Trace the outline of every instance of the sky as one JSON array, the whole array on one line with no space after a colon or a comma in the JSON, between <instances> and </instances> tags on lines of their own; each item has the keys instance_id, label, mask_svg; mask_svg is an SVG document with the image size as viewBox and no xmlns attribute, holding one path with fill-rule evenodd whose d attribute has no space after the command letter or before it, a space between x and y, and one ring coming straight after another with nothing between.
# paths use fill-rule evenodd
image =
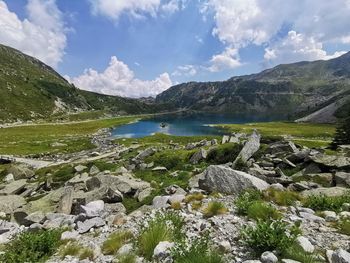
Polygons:
<instances>
[{"instance_id":1,"label":"sky","mask_svg":"<svg viewBox=\"0 0 350 263\"><path fill-rule=\"evenodd\" d=\"M0 0L0 43L13 47L50 65L78 88L105 94L133 97L143 97L154 96L172 86L183 82L224 80L234 76L255 73L278 64L334 58L350 50L350 0L150 0Z\"/></svg>"}]
</instances>

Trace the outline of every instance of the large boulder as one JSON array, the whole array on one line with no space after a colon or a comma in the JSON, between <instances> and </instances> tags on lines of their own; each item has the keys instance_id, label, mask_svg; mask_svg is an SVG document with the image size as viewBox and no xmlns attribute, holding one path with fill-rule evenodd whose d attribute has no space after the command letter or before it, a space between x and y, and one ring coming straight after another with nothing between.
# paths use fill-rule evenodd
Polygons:
<instances>
[{"instance_id":1,"label":"large boulder","mask_svg":"<svg viewBox=\"0 0 350 263\"><path fill-rule=\"evenodd\" d=\"M336 186L346 187L350 187L350 173L340 172L336 172L335 177Z\"/></svg>"},{"instance_id":2,"label":"large boulder","mask_svg":"<svg viewBox=\"0 0 350 263\"><path fill-rule=\"evenodd\" d=\"M346 168L350 169L350 157L340 156L334 155L318 154L314 156L311 156L310 158L311 160L316 163L320 165L332 168L344 169Z\"/></svg>"},{"instance_id":3,"label":"large boulder","mask_svg":"<svg viewBox=\"0 0 350 263\"><path fill-rule=\"evenodd\" d=\"M343 249L339 249L332 253L330 260L331 263L349 263L350 261L350 253Z\"/></svg>"},{"instance_id":4,"label":"large boulder","mask_svg":"<svg viewBox=\"0 0 350 263\"><path fill-rule=\"evenodd\" d=\"M302 195L305 196L323 195L331 197L340 196L347 194L350 192L350 190L346 188L338 187L333 187L329 188L319 188L308 190L302 192Z\"/></svg>"},{"instance_id":5,"label":"large boulder","mask_svg":"<svg viewBox=\"0 0 350 263\"><path fill-rule=\"evenodd\" d=\"M24 189L26 185L26 179L22 179L20 180L14 181L8 184L6 184L4 188L0 190L0 195L7 195L20 194Z\"/></svg>"},{"instance_id":6,"label":"large boulder","mask_svg":"<svg viewBox=\"0 0 350 263\"><path fill-rule=\"evenodd\" d=\"M260 146L260 139L261 137L259 133L255 130L254 130L252 134L248 139L244 145L241 151L238 155L233 163L233 168L238 162L242 162L245 163L259 150Z\"/></svg>"},{"instance_id":7,"label":"large boulder","mask_svg":"<svg viewBox=\"0 0 350 263\"><path fill-rule=\"evenodd\" d=\"M152 155L156 152L154 148L149 148L145 149L146 150L140 152L135 158L135 159L140 160L142 160Z\"/></svg>"},{"instance_id":8,"label":"large boulder","mask_svg":"<svg viewBox=\"0 0 350 263\"><path fill-rule=\"evenodd\" d=\"M204 172L204 177L199 180L199 188L212 192L218 192L228 194L238 194L247 189L251 189L264 190L268 188L269 184L262 180L244 172L234 170L226 166L222 165L210 165Z\"/></svg>"},{"instance_id":9,"label":"large boulder","mask_svg":"<svg viewBox=\"0 0 350 263\"><path fill-rule=\"evenodd\" d=\"M36 174L32 171L34 170L29 169L27 166L23 165L13 165L6 171L9 173L13 174L15 180L23 179L27 179L32 177Z\"/></svg>"},{"instance_id":10,"label":"large boulder","mask_svg":"<svg viewBox=\"0 0 350 263\"><path fill-rule=\"evenodd\" d=\"M6 196L0 196L0 212L4 212L6 214L11 214L16 210L21 207L25 205L26 203L25 199L23 197L16 195L8 195Z\"/></svg>"},{"instance_id":11,"label":"large boulder","mask_svg":"<svg viewBox=\"0 0 350 263\"><path fill-rule=\"evenodd\" d=\"M200 150L196 152L191 156L190 161L193 164L197 164L201 161L207 158L207 151L205 149L201 148Z\"/></svg>"},{"instance_id":12,"label":"large boulder","mask_svg":"<svg viewBox=\"0 0 350 263\"><path fill-rule=\"evenodd\" d=\"M71 212L72 207L74 190L72 186L68 186L64 188L64 191L60 201L59 204L57 211L59 213L70 214Z\"/></svg>"},{"instance_id":13,"label":"large boulder","mask_svg":"<svg viewBox=\"0 0 350 263\"><path fill-rule=\"evenodd\" d=\"M125 194L135 192L138 190L142 190L148 188L150 188L150 183L143 181L132 176L128 174L125 174L117 176L111 175L102 174L96 176L101 182L102 187L103 186L113 186L123 194Z\"/></svg>"},{"instance_id":14,"label":"large boulder","mask_svg":"<svg viewBox=\"0 0 350 263\"><path fill-rule=\"evenodd\" d=\"M278 142L277 142L270 144L267 150L267 152L272 154L283 153L296 153L300 151L298 149L292 141L280 141Z\"/></svg>"}]
</instances>

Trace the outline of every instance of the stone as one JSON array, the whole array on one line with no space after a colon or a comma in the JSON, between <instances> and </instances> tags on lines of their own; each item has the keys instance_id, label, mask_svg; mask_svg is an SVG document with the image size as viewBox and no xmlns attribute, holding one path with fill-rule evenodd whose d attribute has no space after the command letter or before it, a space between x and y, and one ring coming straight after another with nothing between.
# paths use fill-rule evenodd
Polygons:
<instances>
[{"instance_id":1,"label":"stone","mask_svg":"<svg viewBox=\"0 0 350 263\"><path fill-rule=\"evenodd\" d=\"M331 187L333 184L333 175L330 173L318 173L316 174L303 174L305 175L296 174L292 176L293 180L304 180L309 182L310 181L321 185L324 187Z\"/></svg>"},{"instance_id":2,"label":"stone","mask_svg":"<svg viewBox=\"0 0 350 263\"><path fill-rule=\"evenodd\" d=\"M11 239L13 237L22 231L19 225L15 223L2 220L0 220L0 244L4 244L9 242Z\"/></svg>"},{"instance_id":3,"label":"stone","mask_svg":"<svg viewBox=\"0 0 350 263\"><path fill-rule=\"evenodd\" d=\"M222 138L222 142L220 143L224 144L229 142L230 136L224 135Z\"/></svg>"},{"instance_id":4,"label":"stone","mask_svg":"<svg viewBox=\"0 0 350 263\"><path fill-rule=\"evenodd\" d=\"M6 175L3 181L6 183L10 183L14 181L15 179L14 180L14 175L11 173L10 173Z\"/></svg>"},{"instance_id":5,"label":"stone","mask_svg":"<svg viewBox=\"0 0 350 263\"><path fill-rule=\"evenodd\" d=\"M16 210L21 207L25 205L26 203L25 199L21 196L15 195L8 195L6 196L0 196L0 211L5 213L7 214L11 214Z\"/></svg>"},{"instance_id":6,"label":"stone","mask_svg":"<svg viewBox=\"0 0 350 263\"><path fill-rule=\"evenodd\" d=\"M35 174L32 170L27 167L23 165L13 165L15 166L11 166L7 171L9 173L13 174L15 180L26 179L32 178Z\"/></svg>"},{"instance_id":7,"label":"stone","mask_svg":"<svg viewBox=\"0 0 350 263\"><path fill-rule=\"evenodd\" d=\"M313 253L315 249L315 248L307 238L303 236L299 236L298 238L297 236L296 242L301 248L305 252L309 253Z\"/></svg>"},{"instance_id":8,"label":"stone","mask_svg":"<svg viewBox=\"0 0 350 263\"><path fill-rule=\"evenodd\" d=\"M102 195L102 200L107 203L113 203L122 202L123 200L123 194L118 190L114 188L116 187L107 187L107 190L105 191L103 197Z\"/></svg>"},{"instance_id":9,"label":"stone","mask_svg":"<svg viewBox=\"0 0 350 263\"><path fill-rule=\"evenodd\" d=\"M96 200L89 203L84 206L85 205L80 206L84 214L85 213L88 218L90 218L100 216L104 209L104 201L100 200Z\"/></svg>"},{"instance_id":10,"label":"stone","mask_svg":"<svg viewBox=\"0 0 350 263\"><path fill-rule=\"evenodd\" d=\"M78 232L74 230L70 231L66 231L61 234L61 240L78 240L80 236Z\"/></svg>"},{"instance_id":11,"label":"stone","mask_svg":"<svg viewBox=\"0 0 350 263\"><path fill-rule=\"evenodd\" d=\"M233 168L239 162L247 163L248 160L259 150L260 146L260 139L261 137L259 133L255 130L254 130L252 134L248 139L244 145L241 151L233 163Z\"/></svg>"},{"instance_id":12,"label":"stone","mask_svg":"<svg viewBox=\"0 0 350 263\"><path fill-rule=\"evenodd\" d=\"M120 255L125 255L130 254L133 250L133 245L131 244L125 244L117 251L117 255L122 256Z\"/></svg>"},{"instance_id":13,"label":"stone","mask_svg":"<svg viewBox=\"0 0 350 263\"><path fill-rule=\"evenodd\" d=\"M48 219L44 222L43 227L46 229L58 228L65 227L70 227L74 224L76 217L72 215L69 215L61 213L47 213L46 215L46 219Z\"/></svg>"},{"instance_id":14,"label":"stone","mask_svg":"<svg viewBox=\"0 0 350 263\"><path fill-rule=\"evenodd\" d=\"M301 263L303 262L293 260L291 259L282 259L281 262L284 263Z\"/></svg>"},{"instance_id":15,"label":"stone","mask_svg":"<svg viewBox=\"0 0 350 263\"><path fill-rule=\"evenodd\" d=\"M270 144L267 150L267 152L271 154L284 153L296 153L299 151L298 149L292 141L280 141L278 142L277 142Z\"/></svg>"},{"instance_id":16,"label":"stone","mask_svg":"<svg viewBox=\"0 0 350 263\"><path fill-rule=\"evenodd\" d=\"M310 213L305 212L301 212L299 213L300 217L301 217L307 221L322 223L326 222L325 221L325 219L323 219L323 218Z\"/></svg>"},{"instance_id":17,"label":"stone","mask_svg":"<svg viewBox=\"0 0 350 263\"><path fill-rule=\"evenodd\" d=\"M66 186L65 188L64 186L64 191L60 201L59 204L57 211L59 213L70 214L71 212L73 200L74 188L71 186Z\"/></svg>"},{"instance_id":18,"label":"stone","mask_svg":"<svg viewBox=\"0 0 350 263\"><path fill-rule=\"evenodd\" d=\"M127 194L138 190L142 190L148 188L150 188L150 183L142 181L142 180L135 178L132 176L128 174L118 175L120 176L108 175L102 174L101 176L100 174L96 176L101 181L101 185L104 186L114 187L118 190L123 194Z\"/></svg>"},{"instance_id":19,"label":"stone","mask_svg":"<svg viewBox=\"0 0 350 263\"><path fill-rule=\"evenodd\" d=\"M91 191L93 190L101 187L101 181L96 177L90 177L86 179L85 183L87 191Z\"/></svg>"},{"instance_id":20,"label":"stone","mask_svg":"<svg viewBox=\"0 0 350 263\"><path fill-rule=\"evenodd\" d=\"M152 155L156 152L154 148L148 148L138 154L135 158L136 159L142 160Z\"/></svg>"},{"instance_id":21,"label":"stone","mask_svg":"<svg viewBox=\"0 0 350 263\"><path fill-rule=\"evenodd\" d=\"M201 173L193 176L189 179L189 183L188 184L189 188L199 188L199 180L203 180L204 178L204 173Z\"/></svg>"},{"instance_id":22,"label":"stone","mask_svg":"<svg viewBox=\"0 0 350 263\"><path fill-rule=\"evenodd\" d=\"M164 259L170 256L171 254L171 250L175 245L175 243L166 241L161 241L155 248L153 253L153 257L155 260L159 260Z\"/></svg>"},{"instance_id":23,"label":"stone","mask_svg":"<svg viewBox=\"0 0 350 263\"><path fill-rule=\"evenodd\" d=\"M181 194L173 194L175 195L171 195L168 200L169 203L171 204L176 203L180 203L184 201L185 197L185 195Z\"/></svg>"},{"instance_id":24,"label":"stone","mask_svg":"<svg viewBox=\"0 0 350 263\"><path fill-rule=\"evenodd\" d=\"M151 195L153 190L152 188L148 188L144 189L140 191L137 192L137 199L140 203L141 202Z\"/></svg>"},{"instance_id":25,"label":"stone","mask_svg":"<svg viewBox=\"0 0 350 263\"><path fill-rule=\"evenodd\" d=\"M158 166L154 168L153 167L152 171L159 172L165 172L169 170L165 167L159 166Z\"/></svg>"},{"instance_id":26,"label":"stone","mask_svg":"<svg viewBox=\"0 0 350 263\"><path fill-rule=\"evenodd\" d=\"M128 173L128 171L125 167L121 166L123 167L118 168L116 171L117 174L121 174Z\"/></svg>"},{"instance_id":27,"label":"stone","mask_svg":"<svg viewBox=\"0 0 350 263\"><path fill-rule=\"evenodd\" d=\"M311 160L316 163L327 167L342 169L349 168L350 166L350 157L348 157L337 155L330 155L322 154L318 154L314 156L311 156L310 158Z\"/></svg>"},{"instance_id":28,"label":"stone","mask_svg":"<svg viewBox=\"0 0 350 263\"><path fill-rule=\"evenodd\" d=\"M207 158L207 151L204 149L202 148L200 149L192 155L190 159L190 163L194 164L198 164L201 161Z\"/></svg>"},{"instance_id":29,"label":"stone","mask_svg":"<svg viewBox=\"0 0 350 263\"><path fill-rule=\"evenodd\" d=\"M278 258L273 253L269 251L267 251L262 254L260 259L262 263L276 263L278 262Z\"/></svg>"},{"instance_id":30,"label":"stone","mask_svg":"<svg viewBox=\"0 0 350 263\"><path fill-rule=\"evenodd\" d=\"M152 202L152 205L155 209L166 208L170 205L168 205L169 196L158 196L154 197L154 198Z\"/></svg>"},{"instance_id":31,"label":"stone","mask_svg":"<svg viewBox=\"0 0 350 263\"><path fill-rule=\"evenodd\" d=\"M24 179L19 180L15 181L14 181L10 183L6 184L4 188L0 190L0 195L15 195L20 193L25 187L27 183L25 182L28 180Z\"/></svg>"},{"instance_id":32,"label":"stone","mask_svg":"<svg viewBox=\"0 0 350 263\"><path fill-rule=\"evenodd\" d=\"M349 189L350 185L350 173L340 172L336 172L335 174L335 178L336 186L341 187L348 187Z\"/></svg>"},{"instance_id":33,"label":"stone","mask_svg":"<svg viewBox=\"0 0 350 263\"><path fill-rule=\"evenodd\" d=\"M247 189L256 189L261 191L266 189L270 186L266 182L260 179L248 174L244 172L234 170L226 166L222 165L210 165L204 172L204 179L199 180L199 187L204 190L212 192L217 192L227 194L238 194Z\"/></svg>"},{"instance_id":34,"label":"stone","mask_svg":"<svg viewBox=\"0 0 350 263\"><path fill-rule=\"evenodd\" d=\"M349 189L341 187L322 188L321 187L319 188L313 189L302 192L302 195L306 197L306 196L317 195L325 195L330 197L341 196L347 194L349 191Z\"/></svg>"},{"instance_id":35,"label":"stone","mask_svg":"<svg viewBox=\"0 0 350 263\"><path fill-rule=\"evenodd\" d=\"M105 221L102 218L98 217L93 217L95 218L88 219L82 222L83 221L78 221L77 224L77 229L78 233L82 234L87 232L91 230L89 229L101 227L105 225Z\"/></svg>"},{"instance_id":36,"label":"stone","mask_svg":"<svg viewBox=\"0 0 350 263\"><path fill-rule=\"evenodd\" d=\"M331 259L331 263L349 263L350 261L350 253L343 249L338 249L332 253Z\"/></svg>"},{"instance_id":37,"label":"stone","mask_svg":"<svg viewBox=\"0 0 350 263\"><path fill-rule=\"evenodd\" d=\"M79 165L75 167L74 166L74 170L79 173L87 169L87 167L83 165Z\"/></svg>"},{"instance_id":38,"label":"stone","mask_svg":"<svg viewBox=\"0 0 350 263\"><path fill-rule=\"evenodd\" d=\"M95 175L99 173L100 171L98 167L94 165L92 166L91 167L89 171L90 176L91 175Z\"/></svg>"},{"instance_id":39,"label":"stone","mask_svg":"<svg viewBox=\"0 0 350 263\"><path fill-rule=\"evenodd\" d=\"M32 213L25 217L24 219L30 223L30 224L39 223L39 224L43 223L46 217L44 213L40 211L39 211Z\"/></svg>"},{"instance_id":40,"label":"stone","mask_svg":"<svg viewBox=\"0 0 350 263\"><path fill-rule=\"evenodd\" d=\"M339 213L339 217L343 219L350 219L350 212L348 211L343 211Z\"/></svg>"},{"instance_id":41,"label":"stone","mask_svg":"<svg viewBox=\"0 0 350 263\"><path fill-rule=\"evenodd\" d=\"M185 195L188 193L186 191L177 185L171 185L165 188L165 192L170 195L176 194L180 194Z\"/></svg>"},{"instance_id":42,"label":"stone","mask_svg":"<svg viewBox=\"0 0 350 263\"><path fill-rule=\"evenodd\" d=\"M333 211L323 211L322 213L324 217L327 222L336 222L338 219L337 214Z\"/></svg>"},{"instance_id":43,"label":"stone","mask_svg":"<svg viewBox=\"0 0 350 263\"><path fill-rule=\"evenodd\" d=\"M226 252L230 252L232 248L230 242L226 240L222 241L217 245L219 245L219 249L222 251Z\"/></svg>"}]
</instances>

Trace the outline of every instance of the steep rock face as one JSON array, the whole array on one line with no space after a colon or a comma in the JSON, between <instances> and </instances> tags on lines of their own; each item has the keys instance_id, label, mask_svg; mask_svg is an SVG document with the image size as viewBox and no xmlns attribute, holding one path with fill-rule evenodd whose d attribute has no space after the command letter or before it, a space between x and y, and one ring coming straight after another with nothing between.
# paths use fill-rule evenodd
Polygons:
<instances>
[{"instance_id":1,"label":"steep rock face","mask_svg":"<svg viewBox=\"0 0 350 263\"><path fill-rule=\"evenodd\" d=\"M174 86L160 94L156 98L156 103L168 103L169 106L175 108L186 108L205 111L238 113L245 114L263 112L277 115L283 113L287 116L302 117L306 115L319 110L333 103L336 107L332 109L332 115L335 114L338 107L343 107L344 102L335 103L350 94L350 52L340 57L326 61L302 62L277 66L259 73L246 76L234 77L226 81L216 82L203 82L199 83L195 82L186 83Z\"/></svg>"},{"instance_id":2,"label":"steep rock face","mask_svg":"<svg viewBox=\"0 0 350 263\"><path fill-rule=\"evenodd\" d=\"M14 49L0 44L0 121L13 121L18 119L25 120L44 118L69 112L75 112L91 110L104 110L109 112L121 114L126 113L132 113L153 112L155 107L142 101L114 96L107 96L77 89L50 67L35 58L26 55Z\"/></svg>"}]
</instances>

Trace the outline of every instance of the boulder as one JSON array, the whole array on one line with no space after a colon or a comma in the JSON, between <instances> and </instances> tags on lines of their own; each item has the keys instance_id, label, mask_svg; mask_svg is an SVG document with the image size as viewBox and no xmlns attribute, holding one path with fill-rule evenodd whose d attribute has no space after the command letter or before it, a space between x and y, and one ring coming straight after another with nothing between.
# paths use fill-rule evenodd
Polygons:
<instances>
[{"instance_id":1,"label":"boulder","mask_svg":"<svg viewBox=\"0 0 350 263\"><path fill-rule=\"evenodd\" d=\"M15 223L2 220L0 220L0 244L3 244L9 242L13 236L14 236L21 232L21 229L19 225Z\"/></svg>"},{"instance_id":2,"label":"boulder","mask_svg":"<svg viewBox=\"0 0 350 263\"><path fill-rule=\"evenodd\" d=\"M204 172L204 178L199 180L199 187L204 190L212 192L217 192L227 194L238 194L247 189L251 189L264 190L268 188L269 184L262 180L244 172L234 170L226 166L222 165L210 165Z\"/></svg>"},{"instance_id":3,"label":"boulder","mask_svg":"<svg viewBox=\"0 0 350 263\"><path fill-rule=\"evenodd\" d=\"M135 159L142 160L152 155L156 152L154 148L148 148L138 154L135 158Z\"/></svg>"},{"instance_id":4,"label":"boulder","mask_svg":"<svg viewBox=\"0 0 350 263\"><path fill-rule=\"evenodd\" d=\"M158 166L154 168L153 167L152 171L159 172L167 172L168 170L166 167Z\"/></svg>"},{"instance_id":5,"label":"boulder","mask_svg":"<svg viewBox=\"0 0 350 263\"><path fill-rule=\"evenodd\" d=\"M10 173L5 176L3 181L6 183L10 183L14 181L15 179L14 180L14 175L11 173Z\"/></svg>"},{"instance_id":6,"label":"boulder","mask_svg":"<svg viewBox=\"0 0 350 263\"><path fill-rule=\"evenodd\" d=\"M275 254L274 254L271 252L267 251L262 254L260 259L262 263L277 263L278 261L278 259Z\"/></svg>"},{"instance_id":7,"label":"boulder","mask_svg":"<svg viewBox=\"0 0 350 263\"><path fill-rule=\"evenodd\" d=\"M157 261L159 261L168 257L171 255L171 250L175 245L175 243L166 241L161 241L155 248L153 254L153 258Z\"/></svg>"},{"instance_id":8,"label":"boulder","mask_svg":"<svg viewBox=\"0 0 350 263\"><path fill-rule=\"evenodd\" d=\"M175 194L171 196L170 196L168 200L168 201L170 204L179 203L183 202L185 198L185 195L181 194Z\"/></svg>"},{"instance_id":9,"label":"boulder","mask_svg":"<svg viewBox=\"0 0 350 263\"><path fill-rule=\"evenodd\" d=\"M39 211L32 213L25 217L24 219L28 222L29 222L29 225L36 223L39 223L40 224L44 222L46 217L44 213L40 211Z\"/></svg>"},{"instance_id":10,"label":"boulder","mask_svg":"<svg viewBox=\"0 0 350 263\"><path fill-rule=\"evenodd\" d=\"M324 173L308 174L300 175L299 173L292 175L292 179L295 181L300 181L302 180L310 182L309 181L322 185L324 187L331 187L333 184L333 175L330 173Z\"/></svg>"},{"instance_id":11,"label":"boulder","mask_svg":"<svg viewBox=\"0 0 350 263\"><path fill-rule=\"evenodd\" d=\"M248 139L244 145L241 151L233 163L233 168L238 162L242 162L245 163L259 150L260 146L260 139L261 137L259 133L255 130L254 130L252 134Z\"/></svg>"},{"instance_id":12,"label":"boulder","mask_svg":"<svg viewBox=\"0 0 350 263\"><path fill-rule=\"evenodd\" d=\"M27 179L31 178L35 175L34 171L33 171L24 165L13 165L6 171L9 173L13 174L15 180L23 179Z\"/></svg>"},{"instance_id":13,"label":"boulder","mask_svg":"<svg viewBox=\"0 0 350 263\"><path fill-rule=\"evenodd\" d=\"M311 156L310 159L314 162L323 166L329 167L332 168L336 168L341 169L350 168L350 157L349 157L334 155L316 154L318 155Z\"/></svg>"},{"instance_id":14,"label":"boulder","mask_svg":"<svg viewBox=\"0 0 350 263\"><path fill-rule=\"evenodd\" d=\"M136 192L135 196L139 202L141 202L151 195L153 190L152 188L148 188L144 189L140 191L140 190L137 192Z\"/></svg>"},{"instance_id":15,"label":"boulder","mask_svg":"<svg viewBox=\"0 0 350 263\"><path fill-rule=\"evenodd\" d=\"M84 206L85 205L80 206L84 214L85 213L88 218L92 218L95 217L100 216L104 209L104 202L101 200L97 200L89 203Z\"/></svg>"},{"instance_id":16,"label":"boulder","mask_svg":"<svg viewBox=\"0 0 350 263\"><path fill-rule=\"evenodd\" d=\"M332 253L331 259L331 263L349 263L350 261L350 253L343 249L338 249Z\"/></svg>"},{"instance_id":17,"label":"boulder","mask_svg":"<svg viewBox=\"0 0 350 263\"><path fill-rule=\"evenodd\" d=\"M6 214L11 214L16 210L21 207L25 205L26 203L25 199L21 196L15 195L8 195L6 196L0 196L0 212L4 212Z\"/></svg>"},{"instance_id":18,"label":"boulder","mask_svg":"<svg viewBox=\"0 0 350 263\"><path fill-rule=\"evenodd\" d=\"M349 189L350 185L350 173L340 172L336 172L335 174L335 178L336 186L343 187L348 187Z\"/></svg>"},{"instance_id":19,"label":"boulder","mask_svg":"<svg viewBox=\"0 0 350 263\"><path fill-rule=\"evenodd\" d=\"M330 188L319 188L303 191L302 194L303 196L320 195L324 195L332 197L337 196L341 196L346 194L349 193L350 190L346 188L338 187L332 187Z\"/></svg>"},{"instance_id":20,"label":"boulder","mask_svg":"<svg viewBox=\"0 0 350 263\"><path fill-rule=\"evenodd\" d=\"M89 219L82 222L83 221L78 221L77 224L77 229L78 233L82 234L87 232L91 230L89 229L101 227L105 225L105 221L101 218L99 217L96 217Z\"/></svg>"},{"instance_id":21,"label":"boulder","mask_svg":"<svg viewBox=\"0 0 350 263\"><path fill-rule=\"evenodd\" d=\"M74 166L74 170L79 173L87 169L87 167L83 165L79 165L75 167Z\"/></svg>"},{"instance_id":22,"label":"boulder","mask_svg":"<svg viewBox=\"0 0 350 263\"><path fill-rule=\"evenodd\" d=\"M222 142L220 143L224 144L229 142L230 136L224 135L222 138Z\"/></svg>"},{"instance_id":23,"label":"boulder","mask_svg":"<svg viewBox=\"0 0 350 263\"><path fill-rule=\"evenodd\" d=\"M200 149L192 155L190 159L190 163L194 164L198 164L201 161L207 158L207 151L204 149L202 148Z\"/></svg>"},{"instance_id":24,"label":"boulder","mask_svg":"<svg viewBox=\"0 0 350 263\"><path fill-rule=\"evenodd\" d=\"M298 238L297 236L296 242L304 252L311 253L313 253L315 249L315 248L307 238L303 236L299 236Z\"/></svg>"},{"instance_id":25,"label":"boulder","mask_svg":"<svg viewBox=\"0 0 350 263\"><path fill-rule=\"evenodd\" d=\"M80 236L78 232L74 230L70 231L66 231L61 234L61 240L75 240L79 239Z\"/></svg>"},{"instance_id":26,"label":"boulder","mask_svg":"<svg viewBox=\"0 0 350 263\"><path fill-rule=\"evenodd\" d=\"M96 176L101 182L102 187L103 186L107 186L114 187L118 190L123 194L126 194L131 192L135 192L138 190L142 190L148 188L150 188L150 183L143 181L128 174L125 174L117 176L111 175L100 174Z\"/></svg>"},{"instance_id":27,"label":"boulder","mask_svg":"<svg viewBox=\"0 0 350 263\"><path fill-rule=\"evenodd\" d=\"M267 150L267 152L271 154L284 153L296 153L300 151L298 149L292 141L280 141L278 142L277 142L270 144Z\"/></svg>"},{"instance_id":28,"label":"boulder","mask_svg":"<svg viewBox=\"0 0 350 263\"><path fill-rule=\"evenodd\" d=\"M92 166L91 167L89 171L90 176L91 175L95 175L99 173L100 171L98 167L94 165Z\"/></svg>"},{"instance_id":29,"label":"boulder","mask_svg":"<svg viewBox=\"0 0 350 263\"><path fill-rule=\"evenodd\" d=\"M60 201L59 204L57 211L59 213L70 214L71 212L73 200L74 188L71 186L66 186L64 189L64 191Z\"/></svg>"},{"instance_id":30,"label":"boulder","mask_svg":"<svg viewBox=\"0 0 350 263\"><path fill-rule=\"evenodd\" d=\"M26 185L26 179L22 179L20 180L14 181L8 184L6 184L4 188L0 190L0 195L13 195L21 193L24 189Z\"/></svg>"},{"instance_id":31,"label":"boulder","mask_svg":"<svg viewBox=\"0 0 350 263\"><path fill-rule=\"evenodd\" d=\"M155 209L166 208L170 205L168 205L169 196L158 196L154 197L154 198L152 202L152 205Z\"/></svg>"}]
</instances>

